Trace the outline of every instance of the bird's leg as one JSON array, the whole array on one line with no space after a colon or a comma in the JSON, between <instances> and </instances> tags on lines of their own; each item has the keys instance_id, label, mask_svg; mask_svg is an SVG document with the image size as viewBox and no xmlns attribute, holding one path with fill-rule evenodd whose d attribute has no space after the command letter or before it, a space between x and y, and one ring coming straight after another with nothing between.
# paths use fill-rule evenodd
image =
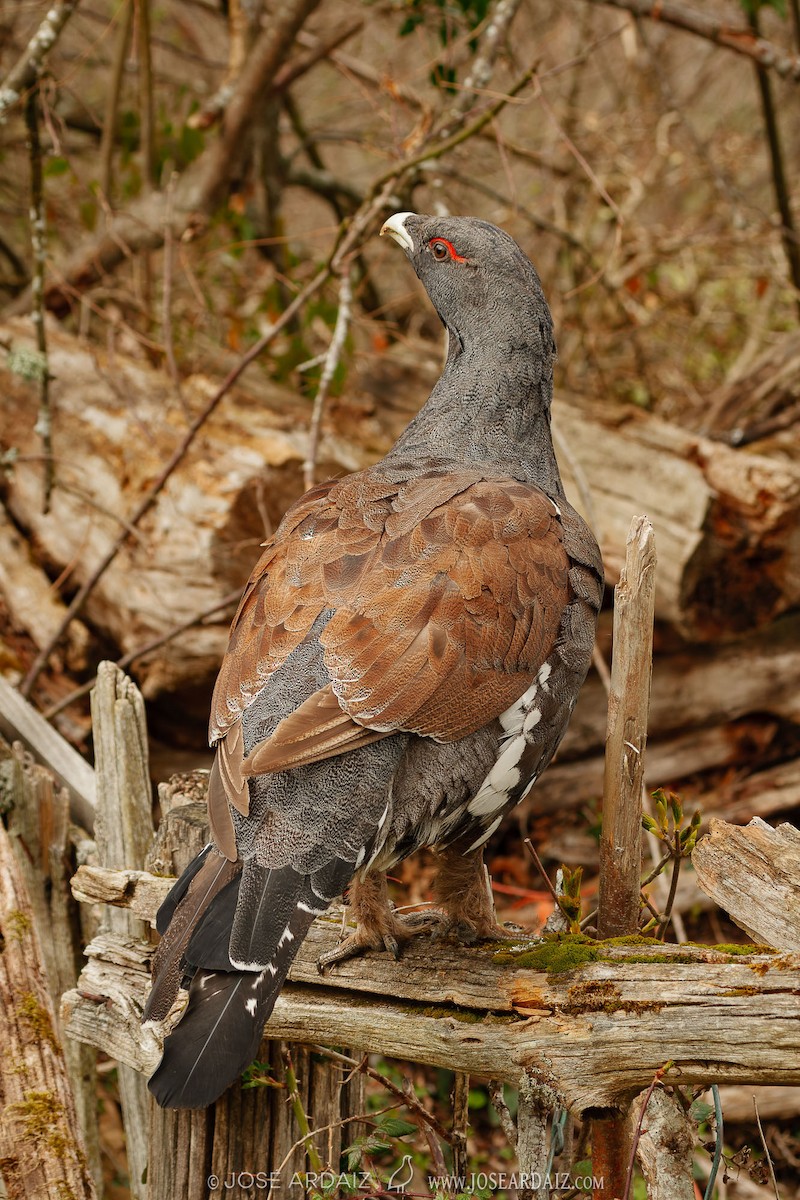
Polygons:
<instances>
[{"instance_id":1,"label":"bird's leg","mask_svg":"<svg viewBox=\"0 0 800 1200\"><path fill-rule=\"evenodd\" d=\"M442 932L456 935L460 941L470 943L484 939L508 938L513 932L497 922L488 874L483 862L483 847L465 854L462 841L454 843L438 854L439 866L433 885L435 900L446 916Z\"/></svg>"},{"instance_id":2,"label":"bird's leg","mask_svg":"<svg viewBox=\"0 0 800 1200\"><path fill-rule=\"evenodd\" d=\"M398 917L392 910L389 903L385 873L381 871L372 871L360 878L355 876L349 888L348 904L356 920L356 929L341 941L336 948L321 955L317 961L320 972L336 963L361 954L371 949L389 950L395 958L399 958L403 944L431 925L427 913L413 914L407 918ZM437 913L432 915L434 923L441 921L441 915Z\"/></svg>"}]
</instances>

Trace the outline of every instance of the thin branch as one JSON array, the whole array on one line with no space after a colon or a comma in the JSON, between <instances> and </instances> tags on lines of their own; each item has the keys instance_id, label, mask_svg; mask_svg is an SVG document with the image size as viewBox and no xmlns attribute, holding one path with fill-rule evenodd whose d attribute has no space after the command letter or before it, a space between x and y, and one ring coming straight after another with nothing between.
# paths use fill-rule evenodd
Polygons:
<instances>
[{"instance_id":1,"label":"thin branch","mask_svg":"<svg viewBox=\"0 0 800 1200\"><path fill-rule=\"evenodd\" d=\"M129 526L136 527L154 504L169 479L184 458L199 432L244 371L264 350L330 276L331 268L325 266L295 298L276 322L251 348L239 361L191 424L184 437L148 493L144 496L128 521ZM76 594L47 645L42 648L20 686L20 693L27 698L52 652L58 644L72 619L80 612L87 598L127 540L129 533L127 528L120 533L94 570Z\"/></svg>"},{"instance_id":2,"label":"thin branch","mask_svg":"<svg viewBox=\"0 0 800 1200\"><path fill-rule=\"evenodd\" d=\"M208 618L238 602L241 596L241 589L236 589L202 612L195 615L147 643L136 648L115 661L119 669L125 669L132 663L177 638L180 634L205 622ZM51 720L62 711L91 691L97 681L97 675L74 690L43 712L44 719Z\"/></svg>"},{"instance_id":3,"label":"thin branch","mask_svg":"<svg viewBox=\"0 0 800 1200\"><path fill-rule=\"evenodd\" d=\"M335 1062L354 1068L377 1082L386 1090L400 1099L409 1109L420 1117L433 1131L436 1135L449 1143L452 1136L448 1130L444 1128L435 1116L426 1109L412 1088L406 1089L397 1085L385 1075L370 1066L366 1054L361 1061L321 1045L312 1045L311 1049Z\"/></svg>"},{"instance_id":4,"label":"thin branch","mask_svg":"<svg viewBox=\"0 0 800 1200\"><path fill-rule=\"evenodd\" d=\"M660 925L655 936L660 940L664 939L669 922L676 895L682 859L679 831L675 831L675 844L673 858L673 867L669 893Z\"/></svg>"},{"instance_id":5,"label":"thin branch","mask_svg":"<svg viewBox=\"0 0 800 1200\"><path fill-rule=\"evenodd\" d=\"M339 292L339 306L333 334L330 345L324 359L324 364L314 402L309 431L308 453L304 465L304 482L307 489L313 487L315 480L315 470L319 446L322 416L329 388L342 354L352 314L353 291L349 272L345 272L342 277Z\"/></svg>"},{"instance_id":6,"label":"thin branch","mask_svg":"<svg viewBox=\"0 0 800 1200\"><path fill-rule=\"evenodd\" d=\"M19 102L23 93L36 84L41 74L46 56L56 42L80 0L62 0L50 9L26 47L20 58L0 85L0 124L4 121L8 110Z\"/></svg>"},{"instance_id":7,"label":"thin branch","mask_svg":"<svg viewBox=\"0 0 800 1200\"><path fill-rule=\"evenodd\" d=\"M717 45L749 58L784 77L796 82L800 81L800 56L787 54L768 40L756 36L748 28L733 28L724 16L688 8L671 0L588 0L592 3L613 7L663 24L670 25L703 38Z\"/></svg>"},{"instance_id":8,"label":"thin branch","mask_svg":"<svg viewBox=\"0 0 800 1200\"><path fill-rule=\"evenodd\" d=\"M710 1173L704 1195L703 1200L712 1200L714 1186L722 1157L724 1142L724 1135L723 1116L718 1085L714 1084L711 1089L714 1104L715 1118L715 1146Z\"/></svg>"},{"instance_id":9,"label":"thin branch","mask_svg":"<svg viewBox=\"0 0 800 1200\"><path fill-rule=\"evenodd\" d=\"M286 1085L288 1093L288 1098L293 1110L296 1122L302 1134L302 1139L307 1157L313 1171L318 1173L322 1171L323 1165L319 1152L311 1139L314 1131L310 1129L309 1120L302 1103L290 1049L287 1046L283 1051Z\"/></svg>"},{"instance_id":10,"label":"thin branch","mask_svg":"<svg viewBox=\"0 0 800 1200\"><path fill-rule=\"evenodd\" d=\"M634 1164L636 1152L641 1135L644 1118L650 1099L656 1087L673 1064L669 1061L656 1072L645 1096L630 1149L624 1194L622 1200L629 1200L633 1184Z\"/></svg>"},{"instance_id":11,"label":"thin branch","mask_svg":"<svg viewBox=\"0 0 800 1200\"><path fill-rule=\"evenodd\" d=\"M102 191L108 202L112 200L112 173L117 121L124 69L133 22L134 0L124 0L124 5L119 20L110 77L106 92L106 102L100 146L100 174Z\"/></svg>"},{"instance_id":12,"label":"thin branch","mask_svg":"<svg viewBox=\"0 0 800 1200\"><path fill-rule=\"evenodd\" d=\"M463 84L460 93L452 106L448 115L449 120L463 116L474 103L475 95L487 87L492 75L495 61L498 56L507 37L511 23L521 4L521 0L499 0L489 17L481 35L480 49L474 58L469 72ZM450 129L442 130L442 136L446 136Z\"/></svg>"},{"instance_id":13,"label":"thin branch","mask_svg":"<svg viewBox=\"0 0 800 1200\"><path fill-rule=\"evenodd\" d=\"M771 1156L769 1150L762 1126L755 1094L753 1097L753 1106L759 1133L765 1153L771 1180L776 1200L781 1200L778 1188Z\"/></svg>"},{"instance_id":14,"label":"thin branch","mask_svg":"<svg viewBox=\"0 0 800 1200\"><path fill-rule=\"evenodd\" d=\"M488 1088L491 1102L499 1118L501 1126L511 1147L515 1149L517 1142L517 1129L516 1125L505 1100L503 1084L499 1081L489 1081Z\"/></svg>"},{"instance_id":15,"label":"thin branch","mask_svg":"<svg viewBox=\"0 0 800 1200\"><path fill-rule=\"evenodd\" d=\"M561 898L549 877L539 856L530 838L526 838L523 843L531 856L556 906L571 927L573 918L566 908L563 906Z\"/></svg>"},{"instance_id":16,"label":"thin branch","mask_svg":"<svg viewBox=\"0 0 800 1200\"><path fill-rule=\"evenodd\" d=\"M177 396L186 415L191 416L183 393L181 379L175 355L172 315L172 289L174 262L174 243L172 225L172 200L177 175L173 171L166 189L166 202L164 226L164 242L162 296L162 337L164 344L166 365Z\"/></svg>"},{"instance_id":17,"label":"thin branch","mask_svg":"<svg viewBox=\"0 0 800 1200\"><path fill-rule=\"evenodd\" d=\"M151 23L150 0L136 0L138 22L137 37L137 51L139 82L140 126L140 146L142 161L142 176L148 186L156 185L155 118L151 42Z\"/></svg>"},{"instance_id":18,"label":"thin branch","mask_svg":"<svg viewBox=\"0 0 800 1200\"><path fill-rule=\"evenodd\" d=\"M33 259L31 320L36 332L36 341L39 358L37 369L39 384L39 410L36 429L41 438L44 455L44 480L43 513L49 512L55 477L52 441L52 415L49 391L50 372L45 323L44 294L46 255L46 220L43 187L42 150L39 132L39 100L38 87L27 92L25 103L25 118L27 130L31 179L31 239Z\"/></svg>"},{"instance_id":19,"label":"thin branch","mask_svg":"<svg viewBox=\"0 0 800 1200\"><path fill-rule=\"evenodd\" d=\"M795 291L795 303L800 314L800 247L793 219L790 189L786 174L775 105L769 75L764 65L757 61L755 68L770 156L774 194L781 221L781 235L791 283ZM755 9L748 14L750 27L755 37L759 36L758 13Z\"/></svg>"}]
</instances>

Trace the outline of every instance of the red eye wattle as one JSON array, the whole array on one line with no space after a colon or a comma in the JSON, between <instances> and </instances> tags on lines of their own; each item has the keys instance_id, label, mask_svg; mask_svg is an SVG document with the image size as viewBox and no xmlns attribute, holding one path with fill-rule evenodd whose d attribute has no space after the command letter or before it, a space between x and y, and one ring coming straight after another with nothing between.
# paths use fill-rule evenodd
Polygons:
<instances>
[{"instance_id":1,"label":"red eye wattle","mask_svg":"<svg viewBox=\"0 0 800 1200\"><path fill-rule=\"evenodd\" d=\"M444 238L438 237L431 240L430 245L431 252L435 259L439 261L444 261L448 258L456 262L466 262L466 258L458 253L452 243Z\"/></svg>"}]
</instances>

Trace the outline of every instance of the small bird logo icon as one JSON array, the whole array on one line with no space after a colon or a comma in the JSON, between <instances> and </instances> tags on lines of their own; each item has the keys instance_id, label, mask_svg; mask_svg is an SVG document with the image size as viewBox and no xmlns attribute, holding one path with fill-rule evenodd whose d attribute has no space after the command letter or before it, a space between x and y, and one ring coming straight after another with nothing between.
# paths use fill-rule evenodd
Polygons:
<instances>
[{"instance_id":1,"label":"small bird logo icon","mask_svg":"<svg viewBox=\"0 0 800 1200\"><path fill-rule=\"evenodd\" d=\"M412 1156L406 1153L400 1166L396 1168L389 1178L386 1185L389 1192L396 1192L403 1193L412 1180L413 1176Z\"/></svg>"}]
</instances>

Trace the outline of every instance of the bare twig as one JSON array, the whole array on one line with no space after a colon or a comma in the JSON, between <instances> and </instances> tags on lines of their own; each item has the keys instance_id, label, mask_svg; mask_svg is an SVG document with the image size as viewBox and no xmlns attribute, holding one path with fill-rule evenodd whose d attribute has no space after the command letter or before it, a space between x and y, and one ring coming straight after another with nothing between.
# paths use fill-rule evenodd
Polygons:
<instances>
[{"instance_id":1,"label":"bare twig","mask_svg":"<svg viewBox=\"0 0 800 1200\"><path fill-rule=\"evenodd\" d=\"M142 499L127 523L135 528L153 505L169 479L185 456L200 430L245 370L263 351L330 276L330 267L324 267L297 296L271 328L250 349L230 372L200 413L195 417L181 442L149 491ZM129 536L127 527L117 537L100 562L76 594L68 608L61 623L48 644L41 649L20 687L21 694L27 697L44 667L50 654L60 641L70 622L82 608L87 598L110 565Z\"/></svg>"},{"instance_id":2,"label":"bare twig","mask_svg":"<svg viewBox=\"0 0 800 1200\"><path fill-rule=\"evenodd\" d=\"M241 596L241 588L231 592L204 611L195 615L147 643L127 653L117 660L115 665L123 670L134 662L173 640L185 631L203 623L211 617L238 602ZM44 711L43 716L50 721L66 708L90 692L97 680L95 676Z\"/></svg>"},{"instance_id":3,"label":"bare twig","mask_svg":"<svg viewBox=\"0 0 800 1200\"><path fill-rule=\"evenodd\" d=\"M402 1088L370 1065L366 1054L361 1061L321 1045L313 1045L312 1050L334 1061L353 1068L375 1080L386 1090L398 1098L442 1139L449 1142L452 1136L433 1114L428 1111L414 1092L413 1088Z\"/></svg>"},{"instance_id":4,"label":"bare twig","mask_svg":"<svg viewBox=\"0 0 800 1200\"><path fill-rule=\"evenodd\" d=\"M516 1147L517 1141L517 1130L516 1125L505 1100L502 1081L490 1081L488 1088L491 1101L499 1118L501 1126L511 1147Z\"/></svg>"},{"instance_id":5,"label":"bare twig","mask_svg":"<svg viewBox=\"0 0 800 1200\"><path fill-rule=\"evenodd\" d=\"M479 51L474 58L469 72L455 101L448 114L448 126L441 131L444 138L451 131L449 127L453 120L462 117L474 103L475 95L487 87L492 75L495 62L502 48L514 17L520 6L522 0L498 0L484 27Z\"/></svg>"},{"instance_id":6,"label":"bare twig","mask_svg":"<svg viewBox=\"0 0 800 1200\"><path fill-rule=\"evenodd\" d=\"M645 1096L641 1109L634 1136L631 1143L625 1186L622 1200L629 1200L633 1184L634 1164L636 1151L641 1135L644 1118L650 1099L656 1087L673 1064L668 1062L656 1072Z\"/></svg>"},{"instance_id":7,"label":"bare twig","mask_svg":"<svg viewBox=\"0 0 800 1200\"><path fill-rule=\"evenodd\" d=\"M781 1200L778 1188L771 1156L764 1133L755 1096L753 1096L753 1106L757 1125L764 1150L774 1193L776 1200Z\"/></svg>"},{"instance_id":8,"label":"bare twig","mask_svg":"<svg viewBox=\"0 0 800 1200\"><path fill-rule=\"evenodd\" d=\"M44 456L44 479L43 512L49 511L55 476L52 442L52 416L49 391L50 374L45 323L44 292L46 257L46 221L43 188L42 151L39 133L38 89L31 89L25 99L25 118L27 127L31 181L31 238L33 259L31 319L35 329L39 360L37 366L39 385L39 412L36 427L42 441Z\"/></svg>"},{"instance_id":9,"label":"bare twig","mask_svg":"<svg viewBox=\"0 0 800 1200\"><path fill-rule=\"evenodd\" d=\"M538 870L540 875L555 904L570 925L572 922L572 917L563 904L561 898L549 877L537 852L530 838L526 838L523 843L531 856Z\"/></svg>"},{"instance_id":10,"label":"bare twig","mask_svg":"<svg viewBox=\"0 0 800 1200\"><path fill-rule=\"evenodd\" d=\"M760 37L755 37L751 31L745 28L732 28L726 16L688 8L671 0L591 0L589 2L613 7L672 26L701 37L717 45L752 59L766 68L774 70L780 75L796 82L800 81L800 57L788 54L772 43Z\"/></svg>"},{"instance_id":11,"label":"bare twig","mask_svg":"<svg viewBox=\"0 0 800 1200\"><path fill-rule=\"evenodd\" d=\"M147 185L151 186L156 183L155 123L151 42L151 23L150 0L135 0L137 15L137 53L139 80L140 134L140 146L142 162L142 176Z\"/></svg>"},{"instance_id":12,"label":"bare twig","mask_svg":"<svg viewBox=\"0 0 800 1200\"><path fill-rule=\"evenodd\" d=\"M304 1146L307 1141L317 1135L333 1129L342 1127L348 1123L361 1122L374 1122L375 1118L391 1111L395 1111L399 1106L399 1102L372 1111L353 1114L317 1127L298 1138L289 1148L281 1161L274 1170L274 1174L279 1175L290 1160L295 1151Z\"/></svg>"},{"instance_id":13,"label":"bare twig","mask_svg":"<svg viewBox=\"0 0 800 1200\"><path fill-rule=\"evenodd\" d=\"M314 402L309 430L308 452L304 465L304 482L307 489L313 487L319 445L322 416L329 388L342 354L352 313L353 290L349 272L345 271L341 279L339 293L339 307L331 342L324 359L324 364Z\"/></svg>"},{"instance_id":14,"label":"bare twig","mask_svg":"<svg viewBox=\"0 0 800 1200\"><path fill-rule=\"evenodd\" d=\"M669 891L661 922L656 934L657 938L661 940L665 937L675 899L680 873L682 857L679 831L675 831L675 844L673 858L673 867Z\"/></svg>"},{"instance_id":15,"label":"bare twig","mask_svg":"<svg viewBox=\"0 0 800 1200\"><path fill-rule=\"evenodd\" d=\"M456 1071L454 1077L451 1099L452 1107L452 1140L453 1172L458 1175L466 1173L468 1160L467 1155L467 1135L469 1119L469 1085L470 1077L467 1073Z\"/></svg>"},{"instance_id":16,"label":"bare twig","mask_svg":"<svg viewBox=\"0 0 800 1200\"><path fill-rule=\"evenodd\" d=\"M724 1142L723 1116L719 1088L715 1083L712 1088L715 1116L715 1147L709 1176L703 1200L712 1200L714 1186L722 1157Z\"/></svg>"},{"instance_id":17,"label":"bare twig","mask_svg":"<svg viewBox=\"0 0 800 1200\"><path fill-rule=\"evenodd\" d=\"M756 61L755 69L771 162L773 187L776 203L781 219L781 234L791 282L795 292L795 303L800 314L800 244L794 222L789 184L787 180L776 111L769 74L764 64ZM757 7L748 12L748 21L754 37L759 38L759 27Z\"/></svg>"},{"instance_id":18,"label":"bare twig","mask_svg":"<svg viewBox=\"0 0 800 1200\"><path fill-rule=\"evenodd\" d=\"M319 1152L312 1139L313 1132L310 1128L309 1121L304 1109L290 1050L288 1046L283 1051L285 1075L288 1098L293 1110L296 1122L302 1134L302 1140L308 1160L313 1170L318 1173L322 1171L323 1165Z\"/></svg>"},{"instance_id":19,"label":"bare twig","mask_svg":"<svg viewBox=\"0 0 800 1200\"><path fill-rule=\"evenodd\" d=\"M112 172L117 120L124 68L133 22L134 0L124 0L119 22L109 82L106 91L106 102L100 146L101 180L101 187L108 203L112 198Z\"/></svg>"},{"instance_id":20,"label":"bare twig","mask_svg":"<svg viewBox=\"0 0 800 1200\"><path fill-rule=\"evenodd\" d=\"M166 191L166 203L164 227L164 243L162 297L162 332L167 368L178 398L187 416L190 415L183 393L181 379L175 355L172 315L172 288L174 261L174 249L172 223L172 201L177 175L172 173Z\"/></svg>"},{"instance_id":21,"label":"bare twig","mask_svg":"<svg viewBox=\"0 0 800 1200\"><path fill-rule=\"evenodd\" d=\"M78 4L80 0L62 0L48 10L47 14L28 44L20 58L0 85L0 123L4 120L8 110L19 102L23 93L36 84L41 74L46 56L57 40Z\"/></svg>"}]
</instances>

